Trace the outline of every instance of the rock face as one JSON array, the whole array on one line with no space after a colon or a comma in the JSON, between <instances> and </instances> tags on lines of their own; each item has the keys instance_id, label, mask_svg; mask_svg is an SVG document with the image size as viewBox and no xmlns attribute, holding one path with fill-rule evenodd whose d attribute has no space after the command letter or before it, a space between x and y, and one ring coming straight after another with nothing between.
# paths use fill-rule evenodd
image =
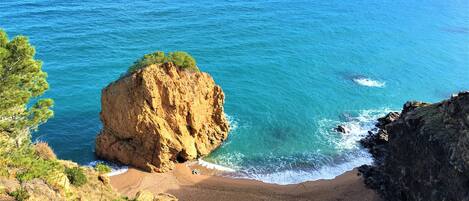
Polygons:
<instances>
[{"instance_id":1,"label":"rock face","mask_svg":"<svg viewBox=\"0 0 469 201\"><path fill-rule=\"evenodd\" d=\"M175 162L182 162L206 155L216 148L228 137L229 125L225 116L223 107L224 101L224 94L222 90L207 73L197 72L191 72L180 69L170 62L165 64L148 66L116 81L102 90L102 104L101 119L103 123L103 128L96 140L96 154L100 157L130 165L149 171L164 172L173 168Z\"/></svg>"},{"instance_id":2,"label":"rock face","mask_svg":"<svg viewBox=\"0 0 469 201\"><path fill-rule=\"evenodd\" d=\"M433 201L450 200L469 201L469 92L463 92L441 103L429 104L418 102L407 102L400 115L393 114L388 116L392 116L397 118L389 118L380 124L380 130L376 133L371 133L367 140L362 141L372 152L376 160L374 166L363 166L359 168L363 174L367 185L379 191L386 200L396 200L409 201L418 200ZM381 132L389 140L382 140L376 135Z\"/></svg>"}]
</instances>

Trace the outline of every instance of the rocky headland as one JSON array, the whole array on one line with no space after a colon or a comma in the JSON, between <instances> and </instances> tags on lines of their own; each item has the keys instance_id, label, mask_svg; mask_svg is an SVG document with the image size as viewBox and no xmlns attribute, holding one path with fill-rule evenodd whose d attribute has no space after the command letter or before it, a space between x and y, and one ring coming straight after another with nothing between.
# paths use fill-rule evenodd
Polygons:
<instances>
[{"instance_id":1,"label":"rocky headland","mask_svg":"<svg viewBox=\"0 0 469 201\"><path fill-rule=\"evenodd\" d=\"M391 113L378 120L377 130L370 131L370 135L361 141L364 146L369 149L375 159L374 165L366 165L359 168L365 179L366 185L378 191L385 200L414 201L412 200L439 201L445 200L450 201L469 201L469 92L462 92L442 102L432 104L414 101L405 103L401 113Z\"/></svg>"},{"instance_id":2,"label":"rocky headland","mask_svg":"<svg viewBox=\"0 0 469 201\"><path fill-rule=\"evenodd\" d=\"M190 71L179 67L171 62L158 64L153 64L137 70L115 81L102 90L102 104L101 119L103 123L103 128L96 140L96 153L99 157L129 165L151 172L165 172L171 170L176 163L194 159L208 154L222 143L228 137L229 125L224 113L224 93L208 73Z\"/></svg>"}]
</instances>

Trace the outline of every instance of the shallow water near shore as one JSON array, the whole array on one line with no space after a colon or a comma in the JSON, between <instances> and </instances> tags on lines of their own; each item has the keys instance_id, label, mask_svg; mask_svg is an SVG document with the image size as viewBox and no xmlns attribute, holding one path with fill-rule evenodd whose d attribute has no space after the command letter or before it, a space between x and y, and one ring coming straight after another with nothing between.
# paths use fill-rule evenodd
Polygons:
<instances>
[{"instance_id":1,"label":"shallow water near shore","mask_svg":"<svg viewBox=\"0 0 469 201\"><path fill-rule=\"evenodd\" d=\"M126 3L120 2L99 2L70 3L66 2L4 1L0 3L0 24L11 36L22 34L29 36L37 51L37 57L43 61L51 88L45 95L55 100L55 117L41 127L34 139L48 141L59 157L87 164L96 160L93 153L95 136L100 130L100 90L118 77L139 57L154 50L174 51L183 50L191 53L196 59L201 70L210 73L226 94L225 110L232 125L232 131L226 143L203 160L235 171L227 171L226 176L257 179L267 182L285 184L332 177L365 163L371 163L371 157L356 143L373 125L376 118L392 110L399 110L406 100L438 101L459 90L469 90L469 2L456 0L439 2L401 1L366 1L355 2L329 1L268 2L264 1L186 2L182 1ZM352 131L345 135L332 131L337 124L344 124Z\"/></svg>"}]
</instances>

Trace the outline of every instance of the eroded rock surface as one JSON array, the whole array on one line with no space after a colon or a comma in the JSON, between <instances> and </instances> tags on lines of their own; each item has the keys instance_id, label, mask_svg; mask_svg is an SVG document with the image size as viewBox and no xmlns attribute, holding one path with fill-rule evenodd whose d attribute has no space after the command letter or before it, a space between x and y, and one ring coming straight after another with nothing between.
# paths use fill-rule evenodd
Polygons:
<instances>
[{"instance_id":1,"label":"eroded rock surface","mask_svg":"<svg viewBox=\"0 0 469 201\"><path fill-rule=\"evenodd\" d=\"M409 201L420 200L431 201L452 200L469 201L469 92L463 92L440 103L430 104L419 102L406 102L400 115L392 114L386 116L394 118L383 118L379 125L380 129L377 133L370 133L369 137L361 142L372 152L376 160L374 166L363 166L359 168L363 174L367 185L379 191L386 200L396 200ZM378 137L382 135L387 137Z\"/></svg>"},{"instance_id":2,"label":"eroded rock surface","mask_svg":"<svg viewBox=\"0 0 469 201\"><path fill-rule=\"evenodd\" d=\"M207 73L197 72L190 72L180 69L171 63L159 65L153 65L137 71L112 83L102 90L102 104L101 119L103 123L103 128L96 140L96 154L100 157L131 165L149 171L164 172L173 168L175 162L181 162L197 158L206 155L219 146L228 137L229 125L224 113L224 94L222 90Z\"/></svg>"}]
</instances>

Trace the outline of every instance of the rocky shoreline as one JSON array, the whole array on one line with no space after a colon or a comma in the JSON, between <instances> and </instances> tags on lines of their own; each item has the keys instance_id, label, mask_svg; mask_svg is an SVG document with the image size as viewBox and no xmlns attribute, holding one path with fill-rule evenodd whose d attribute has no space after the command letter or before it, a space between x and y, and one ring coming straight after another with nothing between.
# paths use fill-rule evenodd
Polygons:
<instances>
[{"instance_id":1,"label":"rocky shoreline","mask_svg":"<svg viewBox=\"0 0 469 201\"><path fill-rule=\"evenodd\" d=\"M393 112L378 120L377 129L370 131L368 136L361 140L361 144L369 150L375 160L374 165L364 165L358 168L363 175L365 184L369 187L376 190L386 200L433 200L437 201L444 200L458 200L465 201L469 200L469 155L469 92L462 92L442 102L432 104L414 101L405 103L400 113Z\"/></svg>"}]
</instances>

